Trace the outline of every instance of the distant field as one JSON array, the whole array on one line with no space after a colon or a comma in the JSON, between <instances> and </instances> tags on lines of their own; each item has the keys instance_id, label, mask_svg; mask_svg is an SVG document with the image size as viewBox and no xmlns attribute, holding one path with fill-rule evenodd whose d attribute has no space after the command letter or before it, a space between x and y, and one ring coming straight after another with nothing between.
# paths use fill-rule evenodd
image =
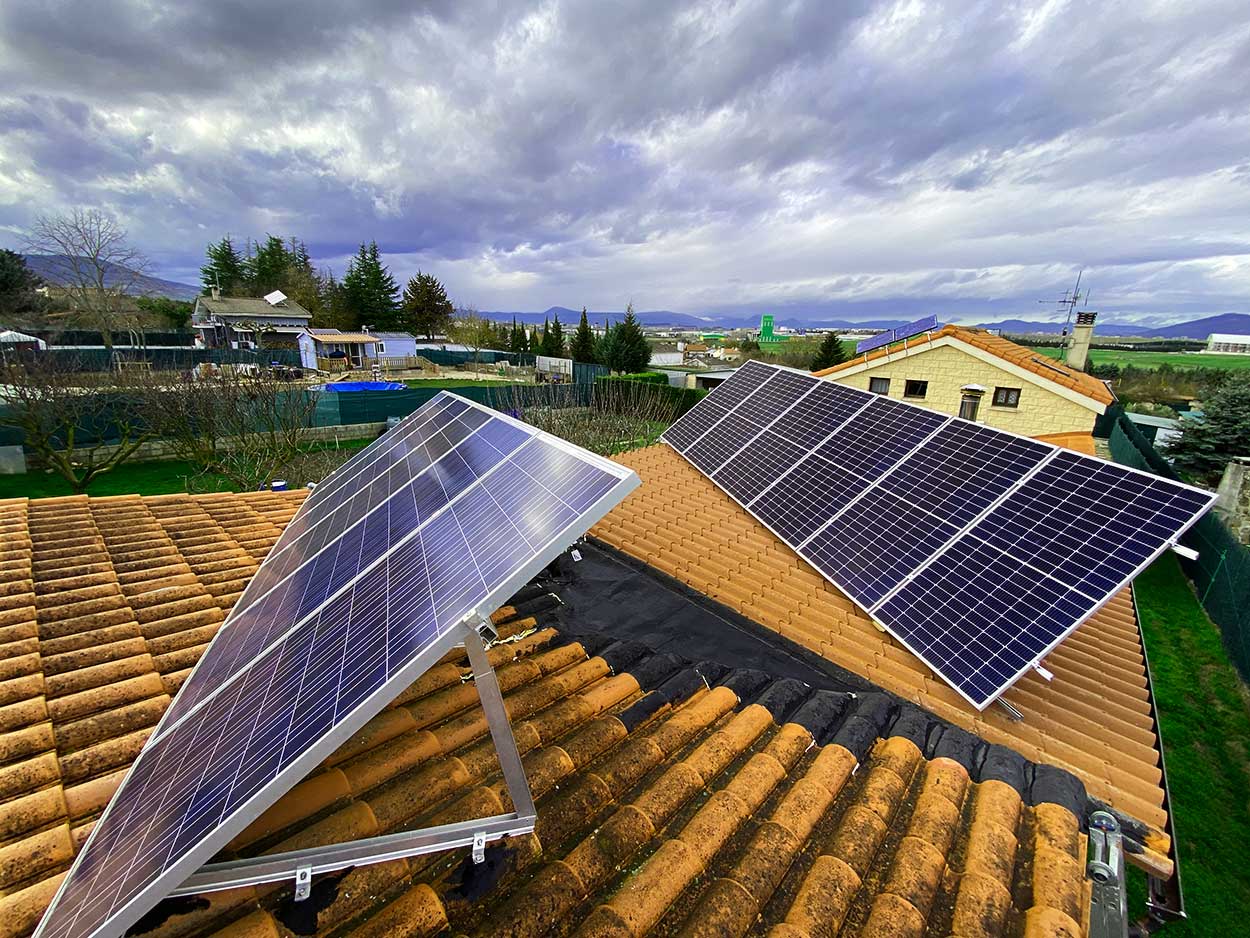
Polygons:
<instances>
[{"instance_id":1,"label":"distant field","mask_svg":"<svg viewBox=\"0 0 1250 938\"><path fill-rule=\"evenodd\" d=\"M1151 369L1167 364L1174 368L1205 368L1250 370L1250 355L1229 355L1175 352L1162 352L1094 349L1089 352L1094 365L1111 364ZM1040 347L1033 350L1054 359L1062 358L1062 349L1051 347Z\"/></svg>"}]
</instances>

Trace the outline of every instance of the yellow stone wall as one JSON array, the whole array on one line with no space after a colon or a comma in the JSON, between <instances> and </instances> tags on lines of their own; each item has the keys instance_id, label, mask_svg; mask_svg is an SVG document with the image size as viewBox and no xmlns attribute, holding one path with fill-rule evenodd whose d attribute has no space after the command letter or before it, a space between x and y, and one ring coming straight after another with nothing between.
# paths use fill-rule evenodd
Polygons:
<instances>
[{"instance_id":1,"label":"yellow stone wall","mask_svg":"<svg viewBox=\"0 0 1250 938\"><path fill-rule=\"evenodd\" d=\"M958 416L962 386L977 383L987 388L976 417L979 423L1029 436L1073 432L1088 433L1093 429L1096 413L1049 390L952 346L941 346L927 349L906 358L895 356L888 362L883 359L871 362L868 369L849 375L831 375L828 379L867 391L870 377L888 377L890 381L889 396ZM1020 388L1019 406L1014 408L992 406L994 388L999 386ZM929 382L925 398L903 398L906 380L924 380Z\"/></svg>"}]
</instances>

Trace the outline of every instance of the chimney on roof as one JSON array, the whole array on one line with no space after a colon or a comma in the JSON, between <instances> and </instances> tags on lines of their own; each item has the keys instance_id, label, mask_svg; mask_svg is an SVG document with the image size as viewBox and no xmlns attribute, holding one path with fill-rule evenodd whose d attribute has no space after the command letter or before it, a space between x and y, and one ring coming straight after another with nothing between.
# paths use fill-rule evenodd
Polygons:
<instances>
[{"instance_id":1,"label":"chimney on roof","mask_svg":"<svg viewBox=\"0 0 1250 938\"><path fill-rule=\"evenodd\" d=\"M1077 312L1077 318L1066 354L1066 364L1071 368L1078 371L1084 371L1087 364L1097 313L1088 311Z\"/></svg>"},{"instance_id":2,"label":"chimney on roof","mask_svg":"<svg viewBox=\"0 0 1250 938\"><path fill-rule=\"evenodd\" d=\"M220 299L220 287L214 284L211 288L211 295L214 300Z\"/></svg>"}]
</instances>

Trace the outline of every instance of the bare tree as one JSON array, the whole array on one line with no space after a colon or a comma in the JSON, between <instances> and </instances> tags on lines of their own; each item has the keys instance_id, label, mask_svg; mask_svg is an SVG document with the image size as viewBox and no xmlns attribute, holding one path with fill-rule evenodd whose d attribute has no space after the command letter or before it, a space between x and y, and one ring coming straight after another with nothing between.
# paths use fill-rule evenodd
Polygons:
<instances>
[{"instance_id":1,"label":"bare tree","mask_svg":"<svg viewBox=\"0 0 1250 938\"><path fill-rule=\"evenodd\" d=\"M116 219L98 210L77 208L66 214L39 216L25 242L27 253L49 256L49 279L64 292L79 318L102 333L105 347L111 351L113 328L133 328L138 319L133 314L135 298L143 294L143 286L149 262L145 255L129 244L127 232Z\"/></svg>"},{"instance_id":2,"label":"bare tree","mask_svg":"<svg viewBox=\"0 0 1250 938\"><path fill-rule=\"evenodd\" d=\"M303 387L279 380L270 373L227 367L219 375L203 380L168 385L152 400L150 419L171 453L197 466L202 476L222 476L236 489L253 490L284 476L304 462L309 446L306 432L314 423L317 395Z\"/></svg>"},{"instance_id":3,"label":"bare tree","mask_svg":"<svg viewBox=\"0 0 1250 938\"><path fill-rule=\"evenodd\" d=\"M449 338L454 342L461 344L473 352L474 359L474 373L476 377L480 370L480 349L487 347L495 340L496 334L494 323L490 320L481 316L476 308L471 307L459 307L448 329Z\"/></svg>"},{"instance_id":4,"label":"bare tree","mask_svg":"<svg viewBox=\"0 0 1250 938\"><path fill-rule=\"evenodd\" d=\"M154 436L146 404L151 389L149 375L129 372L79 372L69 363L38 355L22 362L9 362L0 367L0 425L19 431L26 447L46 467L66 479L75 493L84 493L95 479L122 464Z\"/></svg>"}]
</instances>

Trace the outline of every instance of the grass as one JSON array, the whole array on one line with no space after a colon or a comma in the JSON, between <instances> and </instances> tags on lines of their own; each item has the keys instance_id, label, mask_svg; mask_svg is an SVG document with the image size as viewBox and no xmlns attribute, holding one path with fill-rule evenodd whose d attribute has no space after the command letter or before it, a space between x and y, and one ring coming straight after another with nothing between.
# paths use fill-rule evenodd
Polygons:
<instances>
[{"instance_id":1,"label":"grass","mask_svg":"<svg viewBox=\"0 0 1250 938\"><path fill-rule=\"evenodd\" d=\"M113 471L97 476L86 493L92 496L176 494L188 491L188 478L197 474L197 470L191 463L175 460L124 463ZM0 499L20 497L38 498L63 496L73 494L70 484L57 474L39 471L16 475L0 475ZM338 441L338 449L358 449L370 443L370 439ZM223 477L217 476L214 484L200 490L228 490L233 487ZM331 448L336 444L324 443L315 448Z\"/></svg>"},{"instance_id":2,"label":"grass","mask_svg":"<svg viewBox=\"0 0 1250 938\"><path fill-rule=\"evenodd\" d=\"M1217 627L1207 618L1174 556L1167 554L1136 579L1136 591L1165 748L1182 880L1189 920L1166 927L1168 937L1245 934L1245 910L1250 909L1250 879L1245 870L1245 853L1250 831L1250 696L1229 661ZM1144 877L1137 874L1131 895L1139 912L1144 911Z\"/></svg>"},{"instance_id":3,"label":"grass","mask_svg":"<svg viewBox=\"0 0 1250 938\"><path fill-rule=\"evenodd\" d=\"M1166 364L1174 368L1190 369L1203 368L1245 370L1250 369L1250 355L1235 355L1175 352L1161 352L1108 349L1092 349L1089 354L1093 365L1113 364L1148 369L1156 369ZM1039 347L1032 350L1051 358L1062 359L1063 349L1051 347Z\"/></svg>"}]
</instances>

